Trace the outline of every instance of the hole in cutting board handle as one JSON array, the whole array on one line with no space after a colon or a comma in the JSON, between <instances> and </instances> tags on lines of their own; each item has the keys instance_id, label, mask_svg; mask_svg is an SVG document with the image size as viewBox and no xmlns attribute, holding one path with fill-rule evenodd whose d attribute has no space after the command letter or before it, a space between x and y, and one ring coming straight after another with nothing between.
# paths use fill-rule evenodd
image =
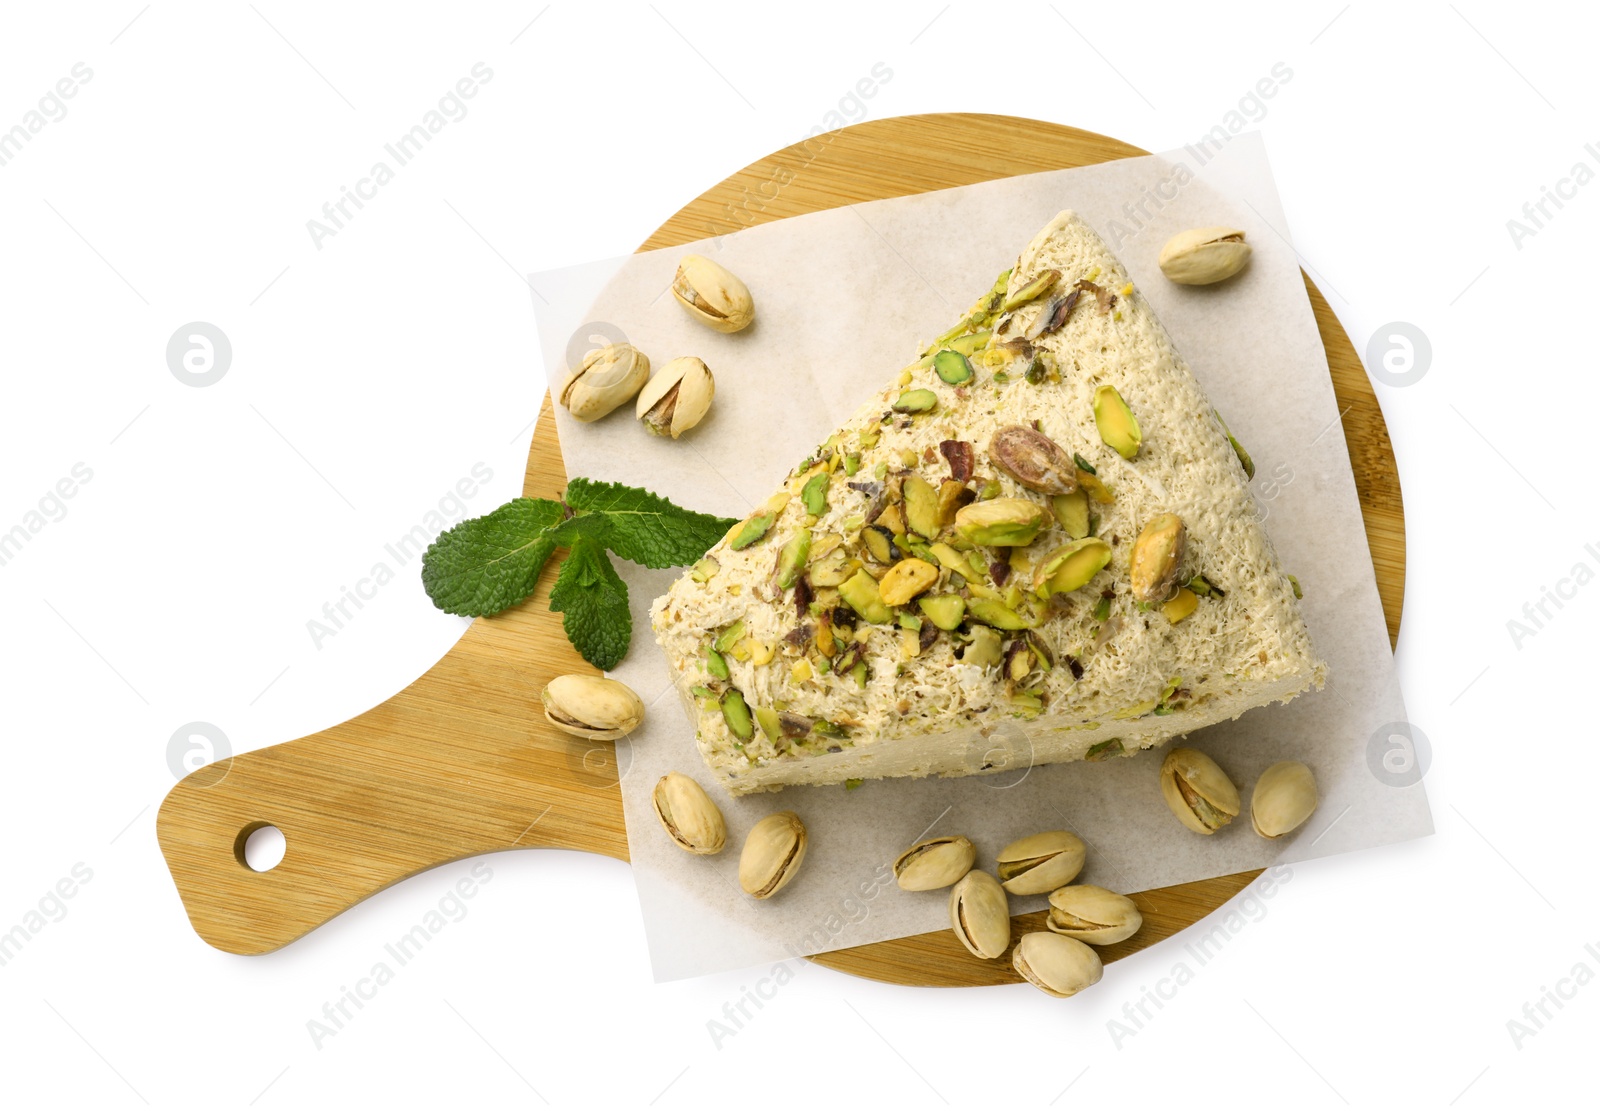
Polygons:
<instances>
[{"instance_id":1,"label":"hole in cutting board handle","mask_svg":"<svg viewBox=\"0 0 1600 1111\"><path fill-rule=\"evenodd\" d=\"M287 848L286 838L280 829L269 822L257 821L246 825L237 835L234 845L234 854L240 865L253 872L267 872L277 866L285 856Z\"/></svg>"}]
</instances>

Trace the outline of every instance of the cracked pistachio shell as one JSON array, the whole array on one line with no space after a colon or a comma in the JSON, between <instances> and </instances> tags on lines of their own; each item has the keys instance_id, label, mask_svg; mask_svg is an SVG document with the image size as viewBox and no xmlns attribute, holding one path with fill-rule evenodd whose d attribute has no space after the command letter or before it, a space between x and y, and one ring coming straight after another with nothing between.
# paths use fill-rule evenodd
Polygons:
<instances>
[{"instance_id":1,"label":"cracked pistachio shell","mask_svg":"<svg viewBox=\"0 0 1600 1111\"><path fill-rule=\"evenodd\" d=\"M675 439L701 422L711 405L715 391L713 375L703 361L693 357L681 357L670 361L652 376L640 392L636 401L636 414L650 432Z\"/></svg>"},{"instance_id":2,"label":"cracked pistachio shell","mask_svg":"<svg viewBox=\"0 0 1600 1111\"><path fill-rule=\"evenodd\" d=\"M1160 253L1158 264L1167 278L1178 284L1203 285L1222 281L1239 272L1249 260L1252 250L1241 231L1223 225L1186 230L1169 239Z\"/></svg>"},{"instance_id":3,"label":"cracked pistachio shell","mask_svg":"<svg viewBox=\"0 0 1600 1111\"><path fill-rule=\"evenodd\" d=\"M635 396L649 377L649 359L630 344L617 342L590 351L573 371L562 388L559 401L579 421L590 422L601 418Z\"/></svg>"},{"instance_id":4,"label":"cracked pistachio shell","mask_svg":"<svg viewBox=\"0 0 1600 1111\"><path fill-rule=\"evenodd\" d=\"M1295 830L1309 818L1318 805L1318 792L1312 772L1307 765L1298 761L1282 761L1271 766L1260 776L1252 793L1251 804L1252 823L1257 833L1266 838L1275 839Z\"/></svg>"},{"instance_id":5,"label":"cracked pistachio shell","mask_svg":"<svg viewBox=\"0 0 1600 1111\"><path fill-rule=\"evenodd\" d=\"M1240 799L1235 785L1211 758L1193 748L1177 747L1168 752L1161 765L1160 778L1162 796L1171 810L1185 826L1196 833L1210 835L1233 820L1240 813Z\"/></svg>"},{"instance_id":6,"label":"cracked pistachio shell","mask_svg":"<svg viewBox=\"0 0 1600 1111\"><path fill-rule=\"evenodd\" d=\"M654 807L659 820L672 840L687 851L701 855L713 855L721 851L726 841L726 825L720 810L696 781L680 773L674 772L660 778L653 792Z\"/></svg>"},{"instance_id":7,"label":"cracked pistachio shell","mask_svg":"<svg viewBox=\"0 0 1600 1111\"><path fill-rule=\"evenodd\" d=\"M910 891L926 891L947 887L957 882L971 870L976 857L976 849L972 842L964 836L946 836L927 839L919 842L901 854L894 862L893 869L899 888Z\"/></svg>"},{"instance_id":8,"label":"cracked pistachio shell","mask_svg":"<svg viewBox=\"0 0 1600 1111\"><path fill-rule=\"evenodd\" d=\"M997 856L997 871L1006 890L1015 895L1043 894L1070 883L1082 869L1086 851L1084 842L1069 831L1050 831L1023 838L1008 845Z\"/></svg>"},{"instance_id":9,"label":"cracked pistachio shell","mask_svg":"<svg viewBox=\"0 0 1600 1111\"><path fill-rule=\"evenodd\" d=\"M1053 932L1095 945L1107 945L1122 941L1134 935L1142 925L1142 914L1132 900L1125 896L1094 885L1073 885L1060 888L1049 896L1050 905L1046 925Z\"/></svg>"},{"instance_id":10,"label":"cracked pistachio shell","mask_svg":"<svg viewBox=\"0 0 1600 1111\"><path fill-rule=\"evenodd\" d=\"M1137 601L1153 605L1167 601L1176 588L1186 546L1186 528L1177 514L1162 513L1150 519L1141 530L1134 544L1129 570L1132 593Z\"/></svg>"},{"instance_id":11,"label":"cracked pistachio shell","mask_svg":"<svg viewBox=\"0 0 1600 1111\"><path fill-rule=\"evenodd\" d=\"M800 818L791 811L783 811L768 816L757 822L746 837L739 863L739 882L745 892L756 899L766 899L779 891L792 880L799 869L807 850L807 832Z\"/></svg>"},{"instance_id":12,"label":"cracked pistachio shell","mask_svg":"<svg viewBox=\"0 0 1600 1111\"><path fill-rule=\"evenodd\" d=\"M1003 955L1010 940L1010 916L1006 894L997 880L987 872L972 870L959 880L951 890L949 908L953 932L962 943L973 955L983 959L997 959Z\"/></svg>"},{"instance_id":13,"label":"cracked pistachio shell","mask_svg":"<svg viewBox=\"0 0 1600 1111\"><path fill-rule=\"evenodd\" d=\"M991 439L987 454L998 468L1026 488L1049 495L1063 495L1071 493L1078 488L1077 469L1072 457L1044 433L1023 425L1013 425L998 430Z\"/></svg>"},{"instance_id":14,"label":"cracked pistachio shell","mask_svg":"<svg viewBox=\"0 0 1600 1111\"><path fill-rule=\"evenodd\" d=\"M691 316L717 331L725 333L737 332L750 325L754 316L753 299L745 283L718 263L699 255L688 255L680 262L671 287L675 298Z\"/></svg>"},{"instance_id":15,"label":"cracked pistachio shell","mask_svg":"<svg viewBox=\"0 0 1600 1111\"><path fill-rule=\"evenodd\" d=\"M1050 932L1036 932L1023 935L1013 953L1013 967L1024 979L1048 994L1057 997L1069 997L1098 982L1103 974L1102 960L1093 949L1077 939Z\"/></svg>"},{"instance_id":16,"label":"cracked pistachio shell","mask_svg":"<svg viewBox=\"0 0 1600 1111\"><path fill-rule=\"evenodd\" d=\"M556 677L540 692L546 718L555 727L571 735L592 740L616 740L631 732L641 723L645 712L642 702L630 688L618 681L597 676L575 674Z\"/></svg>"}]
</instances>

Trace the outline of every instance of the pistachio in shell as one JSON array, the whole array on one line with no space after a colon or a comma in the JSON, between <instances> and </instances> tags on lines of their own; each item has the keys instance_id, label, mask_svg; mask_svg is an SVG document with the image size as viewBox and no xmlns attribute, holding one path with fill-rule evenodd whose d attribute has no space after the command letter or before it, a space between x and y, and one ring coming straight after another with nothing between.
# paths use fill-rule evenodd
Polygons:
<instances>
[{"instance_id":1,"label":"pistachio in shell","mask_svg":"<svg viewBox=\"0 0 1600 1111\"><path fill-rule=\"evenodd\" d=\"M997 871L1005 889L1015 895L1044 894L1070 883L1082 869L1086 854L1085 843L1073 833L1063 830L1044 832L1020 839L1006 846L997 856Z\"/></svg>"},{"instance_id":2,"label":"pistachio in shell","mask_svg":"<svg viewBox=\"0 0 1600 1111\"><path fill-rule=\"evenodd\" d=\"M775 894L792 881L805 857L808 841L806 828L800 818L792 811L782 811L763 818L753 826L746 838L739 861L739 881L743 891L757 899L766 899Z\"/></svg>"},{"instance_id":3,"label":"pistachio in shell","mask_svg":"<svg viewBox=\"0 0 1600 1111\"><path fill-rule=\"evenodd\" d=\"M947 887L957 882L970 871L976 858L976 849L972 842L964 836L955 835L925 839L910 847L895 860L893 869L898 887L908 891L926 891Z\"/></svg>"},{"instance_id":4,"label":"pistachio in shell","mask_svg":"<svg viewBox=\"0 0 1600 1111\"><path fill-rule=\"evenodd\" d=\"M558 400L580 422L592 422L606 415L636 395L649 377L650 360L630 344L623 342L603 346L589 351L563 384Z\"/></svg>"},{"instance_id":5,"label":"pistachio in shell","mask_svg":"<svg viewBox=\"0 0 1600 1111\"><path fill-rule=\"evenodd\" d=\"M1142 915L1135 903L1125 896L1094 885L1081 884L1065 886L1051 893L1046 924L1049 930L1094 945L1114 944L1133 936L1142 927Z\"/></svg>"},{"instance_id":6,"label":"pistachio in shell","mask_svg":"<svg viewBox=\"0 0 1600 1111\"><path fill-rule=\"evenodd\" d=\"M1309 767L1301 761L1285 760L1272 765L1259 778L1252 792L1251 803L1252 824L1256 832L1264 838L1277 839L1300 827L1315 810L1318 804L1318 793L1314 777Z\"/></svg>"},{"instance_id":7,"label":"pistachio in shell","mask_svg":"<svg viewBox=\"0 0 1600 1111\"><path fill-rule=\"evenodd\" d=\"M700 255L688 255L680 263L671 286L674 297L692 317L719 332L728 333L738 332L750 324L754 317L753 299L746 284L725 267Z\"/></svg>"},{"instance_id":8,"label":"pistachio in shell","mask_svg":"<svg viewBox=\"0 0 1600 1111\"><path fill-rule=\"evenodd\" d=\"M993 875L980 870L970 870L952 887L949 902L949 910L954 933L968 951L981 959L996 959L1003 956L1010 939L1010 917L1006 893Z\"/></svg>"},{"instance_id":9,"label":"pistachio in shell","mask_svg":"<svg viewBox=\"0 0 1600 1111\"><path fill-rule=\"evenodd\" d=\"M554 677L540 693L547 720L558 729L571 735L591 740L617 740L634 730L642 721L645 711L642 701L627 685L615 680L593 675L572 674Z\"/></svg>"},{"instance_id":10,"label":"pistachio in shell","mask_svg":"<svg viewBox=\"0 0 1600 1111\"><path fill-rule=\"evenodd\" d=\"M715 855L725 846L726 828L721 811L697 782L684 774L673 772L662 777L654 789L652 798L657 817L672 840L687 851L700 855Z\"/></svg>"},{"instance_id":11,"label":"pistachio in shell","mask_svg":"<svg viewBox=\"0 0 1600 1111\"><path fill-rule=\"evenodd\" d=\"M701 422L709 409L715 394L714 378L703 360L692 357L681 357L670 361L656 372L639 393L636 402L636 415L650 432L675 439Z\"/></svg>"},{"instance_id":12,"label":"pistachio in shell","mask_svg":"<svg viewBox=\"0 0 1600 1111\"><path fill-rule=\"evenodd\" d=\"M1209 836L1230 822L1240 813L1240 800L1236 786L1211 758L1193 748L1177 747L1168 752L1161 765L1160 784L1163 797L1176 817L1193 832Z\"/></svg>"},{"instance_id":13,"label":"pistachio in shell","mask_svg":"<svg viewBox=\"0 0 1600 1111\"><path fill-rule=\"evenodd\" d=\"M1069 997L1099 982L1104 971L1100 957L1090 946L1074 938L1055 933L1042 931L1025 934L1019 941L1013 953L1013 967L1024 979L1048 994L1060 998Z\"/></svg>"}]
</instances>

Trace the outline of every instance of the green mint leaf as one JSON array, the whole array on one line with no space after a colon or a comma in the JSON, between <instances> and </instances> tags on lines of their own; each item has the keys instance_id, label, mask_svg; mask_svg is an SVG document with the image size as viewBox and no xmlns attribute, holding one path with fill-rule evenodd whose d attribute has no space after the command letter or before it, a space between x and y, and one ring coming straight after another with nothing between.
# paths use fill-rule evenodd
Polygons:
<instances>
[{"instance_id":1,"label":"green mint leaf","mask_svg":"<svg viewBox=\"0 0 1600 1111\"><path fill-rule=\"evenodd\" d=\"M496 613L515 604L533 592L542 567L558 544L551 531L561 522L565 510L561 503L545 499L517 498L482 517L466 520L440 535L423 555L422 584L434 604L444 612L473 617Z\"/></svg>"},{"instance_id":2,"label":"green mint leaf","mask_svg":"<svg viewBox=\"0 0 1600 1111\"><path fill-rule=\"evenodd\" d=\"M610 518L603 514L589 513L579 513L561 522L550 533L558 547L569 548L580 538L588 539L603 547L609 546L613 532Z\"/></svg>"},{"instance_id":3,"label":"green mint leaf","mask_svg":"<svg viewBox=\"0 0 1600 1111\"><path fill-rule=\"evenodd\" d=\"M599 525L567 523L570 530L587 533L621 557L648 567L659 569L690 564L705 554L734 524L735 520L687 510L649 491L617 484L577 478L570 481L565 497L568 505L579 514L578 521L593 516L604 516L604 537L587 531Z\"/></svg>"},{"instance_id":4,"label":"green mint leaf","mask_svg":"<svg viewBox=\"0 0 1600 1111\"><path fill-rule=\"evenodd\" d=\"M631 635L631 617L626 586L617 574L601 544L588 536L579 536L571 542L569 554L561 565L550 596L550 610L563 613L563 626L568 638L585 660L604 671L615 667L627 652Z\"/></svg>"}]
</instances>

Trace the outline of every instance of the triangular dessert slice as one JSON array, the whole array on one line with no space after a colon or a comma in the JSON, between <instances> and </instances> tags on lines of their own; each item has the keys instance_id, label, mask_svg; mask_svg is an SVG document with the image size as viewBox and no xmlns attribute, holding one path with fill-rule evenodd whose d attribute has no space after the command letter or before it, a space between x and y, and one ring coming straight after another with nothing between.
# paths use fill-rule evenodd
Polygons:
<instances>
[{"instance_id":1,"label":"triangular dessert slice","mask_svg":"<svg viewBox=\"0 0 1600 1111\"><path fill-rule=\"evenodd\" d=\"M1322 683L1323 670L1248 488L1250 467L1156 317L1100 238L1072 212L1063 212L1039 233L972 312L792 471L779 493L738 525L652 607L653 626L693 719L705 763L732 793L890 776L965 775L1035 764L1126 755Z\"/></svg>"}]
</instances>

